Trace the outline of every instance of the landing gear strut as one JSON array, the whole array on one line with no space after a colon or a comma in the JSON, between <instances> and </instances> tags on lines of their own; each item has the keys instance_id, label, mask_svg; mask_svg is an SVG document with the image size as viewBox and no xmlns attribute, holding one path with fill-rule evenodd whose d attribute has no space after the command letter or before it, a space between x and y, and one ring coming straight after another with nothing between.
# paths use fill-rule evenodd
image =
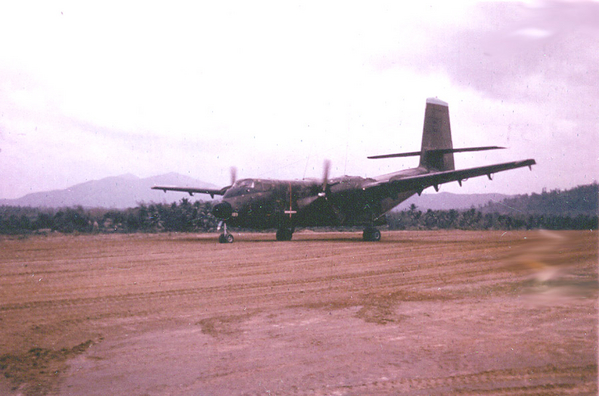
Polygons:
<instances>
[{"instance_id":1,"label":"landing gear strut","mask_svg":"<svg viewBox=\"0 0 599 396\"><path fill-rule=\"evenodd\" d=\"M369 227L363 230L363 240L366 241L372 241L376 242L381 240L381 234L379 230L373 227Z\"/></svg>"},{"instance_id":2,"label":"landing gear strut","mask_svg":"<svg viewBox=\"0 0 599 396\"><path fill-rule=\"evenodd\" d=\"M276 235L276 240L279 241L289 241L292 239L292 235L294 230L291 228L281 228L277 230Z\"/></svg>"},{"instance_id":3,"label":"landing gear strut","mask_svg":"<svg viewBox=\"0 0 599 396\"><path fill-rule=\"evenodd\" d=\"M220 229L222 224L223 232L224 233L219 236L219 243L232 243L234 242L234 238L232 234L227 231L227 227L225 222L221 222L219 225L218 229Z\"/></svg>"}]
</instances>

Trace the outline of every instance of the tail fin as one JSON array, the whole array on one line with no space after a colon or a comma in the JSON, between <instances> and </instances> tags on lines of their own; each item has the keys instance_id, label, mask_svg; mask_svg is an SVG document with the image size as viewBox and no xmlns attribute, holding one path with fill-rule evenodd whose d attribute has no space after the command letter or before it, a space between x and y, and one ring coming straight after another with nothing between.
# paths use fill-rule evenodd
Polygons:
<instances>
[{"instance_id":1,"label":"tail fin","mask_svg":"<svg viewBox=\"0 0 599 396\"><path fill-rule=\"evenodd\" d=\"M435 98L429 98L426 102L426 106L419 166L423 167L430 170L442 171L453 170L455 169L448 107L447 103Z\"/></svg>"},{"instance_id":2,"label":"tail fin","mask_svg":"<svg viewBox=\"0 0 599 396\"><path fill-rule=\"evenodd\" d=\"M435 98L428 98L426 104L421 151L370 156L369 159L377 159L416 156L420 156L420 166L432 171L442 171L455 170L453 153L480 151L502 149L506 147L489 146L462 148L453 148L451 135L448 106L447 103Z\"/></svg>"}]
</instances>

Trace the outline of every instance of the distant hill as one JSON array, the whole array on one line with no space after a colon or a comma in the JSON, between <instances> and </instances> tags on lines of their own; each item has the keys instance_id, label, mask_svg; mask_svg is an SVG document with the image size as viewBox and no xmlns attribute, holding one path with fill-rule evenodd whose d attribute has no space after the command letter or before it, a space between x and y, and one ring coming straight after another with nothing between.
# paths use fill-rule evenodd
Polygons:
<instances>
[{"instance_id":1,"label":"distant hill","mask_svg":"<svg viewBox=\"0 0 599 396\"><path fill-rule=\"evenodd\" d=\"M183 198L187 198L193 201L210 199L208 195L198 194L193 197L183 193L171 192L165 193L161 191L151 190L152 185L167 185L206 188L218 188L211 184L175 173L168 174L141 179L136 176L129 174L81 183L62 190L32 193L16 199L0 199L0 205L28 207L48 207L53 208L81 206L85 208L107 208L122 209L137 206L141 203L167 203L178 202ZM408 209L413 202L420 210L431 210L469 209L473 206L478 207L492 201L499 201L510 196L501 194L456 194L441 192L442 193L416 195L399 205L395 210L401 210Z\"/></svg>"},{"instance_id":2,"label":"distant hill","mask_svg":"<svg viewBox=\"0 0 599 396\"><path fill-rule=\"evenodd\" d=\"M579 215L598 215L599 187L597 183L587 185L580 186L567 190L560 190L544 191L540 194L534 193L530 195L519 195L507 198L500 202L491 202L481 208L482 213L518 214L521 213L530 214L574 216Z\"/></svg>"},{"instance_id":3,"label":"distant hill","mask_svg":"<svg viewBox=\"0 0 599 396\"><path fill-rule=\"evenodd\" d=\"M108 208L121 209L135 207L142 203L166 203L179 202L183 197L193 201L210 199L208 195L197 194L193 197L183 193L155 191L150 188L156 185L167 185L206 188L219 188L211 184L189 177L175 173L166 174L142 179L130 174L96 180L75 185L66 189L34 193L15 199L0 199L0 205L28 207L45 207L56 208L81 206L85 208ZM473 207L484 213L517 214L539 214L560 215L597 214L599 186L596 183L564 191L558 190L547 192L513 196L501 194L455 194L446 192L416 195L400 204L394 211L408 210L413 203L420 211L435 210L466 210Z\"/></svg>"},{"instance_id":4,"label":"distant hill","mask_svg":"<svg viewBox=\"0 0 599 396\"><path fill-rule=\"evenodd\" d=\"M32 193L16 199L0 199L0 205L40 207L52 207L52 208L81 206L87 208L99 207L121 209L137 206L141 203L165 203L177 202L186 197L192 200L201 199L209 199L208 195L197 195L193 198L186 194L180 193L165 193L161 191L151 190L151 186L158 185L190 186L202 188L215 188L215 186L186 176L173 173L141 179L129 174L81 183L65 189L44 192Z\"/></svg>"},{"instance_id":5,"label":"distant hill","mask_svg":"<svg viewBox=\"0 0 599 396\"><path fill-rule=\"evenodd\" d=\"M412 204L416 205L417 209L421 211L425 211L429 209L434 210L451 210L449 209L464 210L469 209L472 207L478 208L480 206L486 205L489 201L498 202L510 197L509 195L495 193L475 194L456 194L444 192L439 193L423 194L421 196L415 195L403 202L393 210L396 211L408 210Z\"/></svg>"},{"instance_id":6,"label":"distant hill","mask_svg":"<svg viewBox=\"0 0 599 396\"><path fill-rule=\"evenodd\" d=\"M465 210L473 207L484 213L495 213L507 215L523 214L569 216L586 215L592 216L598 214L599 186L596 182L588 185L580 186L567 190L554 190L547 192L520 195L488 194L471 194L467 195L446 193L416 195L400 204L394 211L408 210L412 204L416 205L417 209L421 211L432 210Z\"/></svg>"}]
</instances>

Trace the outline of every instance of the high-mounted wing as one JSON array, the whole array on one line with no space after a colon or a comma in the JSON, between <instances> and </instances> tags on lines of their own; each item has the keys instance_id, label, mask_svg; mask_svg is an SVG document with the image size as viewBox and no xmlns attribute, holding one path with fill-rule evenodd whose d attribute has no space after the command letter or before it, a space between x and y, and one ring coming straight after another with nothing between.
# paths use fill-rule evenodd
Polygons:
<instances>
[{"instance_id":1,"label":"high-mounted wing","mask_svg":"<svg viewBox=\"0 0 599 396\"><path fill-rule=\"evenodd\" d=\"M195 193L209 194L213 199L215 195L224 195L231 186L228 186L221 189L213 189L195 188L185 187L163 186L155 186L151 189L157 190L170 191L187 192L191 197Z\"/></svg>"},{"instance_id":2,"label":"high-mounted wing","mask_svg":"<svg viewBox=\"0 0 599 396\"><path fill-rule=\"evenodd\" d=\"M237 171L235 167L230 167L231 179L231 185L218 189L193 188L187 187L165 186L155 186L151 188L157 190L170 191L187 192L191 197L195 193L209 194L213 199L215 195L224 195L228 189L234 185L236 181L236 175Z\"/></svg>"},{"instance_id":3,"label":"high-mounted wing","mask_svg":"<svg viewBox=\"0 0 599 396\"><path fill-rule=\"evenodd\" d=\"M487 175L491 179L493 174L498 172L525 167L531 167L536 164L535 159L527 159L527 160L504 163L466 169L435 172L431 172L412 176L398 175L392 175L386 180L378 180L363 187L365 190L376 189L385 189L391 192L416 191L420 194L427 187L434 186L437 191L440 184L456 181L461 185L464 180L468 178Z\"/></svg>"}]
</instances>

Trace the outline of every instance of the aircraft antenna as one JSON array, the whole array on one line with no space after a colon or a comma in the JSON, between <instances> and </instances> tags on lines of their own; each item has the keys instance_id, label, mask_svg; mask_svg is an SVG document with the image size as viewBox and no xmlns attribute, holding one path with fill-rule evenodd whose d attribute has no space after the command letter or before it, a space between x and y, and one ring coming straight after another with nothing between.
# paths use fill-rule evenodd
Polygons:
<instances>
[{"instance_id":1,"label":"aircraft antenna","mask_svg":"<svg viewBox=\"0 0 599 396\"><path fill-rule=\"evenodd\" d=\"M310 153L307 157L305 166L303 175L302 179L305 179L306 177L307 168L310 160L310 155L311 157Z\"/></svg>"},{"instance_id":2,"label":"aircraft antenna","mask_svg":"<svg viewBox=\"0 0 599 396\"><path fill-rule=\"evenodd\" d=\"M346 142L345 162L344 165L344 175L347 175L347 162L348 154L349 138L348 139Z\"/></svg>"},{"instance_id":3,"label":"aircraft antenna","mask_svg":"<svg viewBox=\"0 0 599 396\"><path fill-rule=\"evenodd\" d=\"M343 174L347 176L347 159L348 155L349 137L351 133L351 119L352 113L351 109L352 105L351 100L348 105L348 111L346 119L347 121L346 142L346 148L344 166L344 170Z\"/></svg>"}]
</instances>

